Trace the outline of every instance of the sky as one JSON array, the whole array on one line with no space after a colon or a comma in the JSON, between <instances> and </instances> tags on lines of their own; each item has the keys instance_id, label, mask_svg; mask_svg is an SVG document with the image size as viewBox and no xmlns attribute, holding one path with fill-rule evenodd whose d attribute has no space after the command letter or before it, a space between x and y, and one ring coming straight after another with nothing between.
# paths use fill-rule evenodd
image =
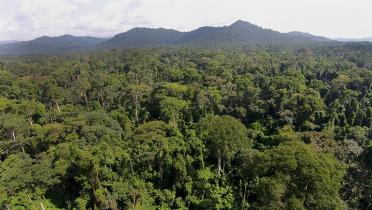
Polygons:
<instances>
[{"instance_id":1,"label":"sky","mask_svg":"<svg viewBox=\"0 0 372 210\"><path fill-rule=\"evenodd\" d=\"M58 36L66 34L81 36L109 37L135 27L168 28L184 31L189 31L202 26L219 26L228 25L239 19L244 20L263 27L273 29L281 32L300 31L334 38L338 37L351 38L372 37L372 0L0 0L0 40L28 40L43 36Z\"/></svg>"}]
</instances>

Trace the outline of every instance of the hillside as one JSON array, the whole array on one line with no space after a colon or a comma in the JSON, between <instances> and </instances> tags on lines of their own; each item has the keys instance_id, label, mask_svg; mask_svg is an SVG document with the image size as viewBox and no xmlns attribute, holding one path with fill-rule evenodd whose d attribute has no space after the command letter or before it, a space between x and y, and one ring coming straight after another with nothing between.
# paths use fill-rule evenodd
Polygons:
<instances>
[{"instance_id":1,"label":"hillside","mask_svg":"<svg viewBox=\"0 0 372 210\"><path fill-rule=\"evenodd\" d=\"M167 46L210 47L231 47L251 45L294 45L311 44L325 40L321 40L315 36L309 34L305 36L302 34L290 34L282 33L269 29L265 29L245 21L239 20L238 21L229 26L217 27L202 27L189 32L179 32L174 30L160 29L137 28L121 34L117 35L113 38L105 42L100 45L106 48L135 48Z\"/></svg>"},{"instance_id":2,"label":"hillside","mask_svg":"<svg viewBox=\"0 0 372 210\"><path fill-rule=\"evenodd\" d=\"M299 37L304 37L310 39L314 41L321 42L327 42L332 41L331 39L321 36L311 35L313 34L301 32L297 31L293 31L286 34L289 34L287 35Z\"/></svg>"},{"instance_id":3,"label":"hillside","mask_svg":"<svg viewBox=\"0 0 372 210\"><path fill-rule=\"evenodd\" d=\"M45 36L29 41L25 41L14 43L0 45L0 54L40 54L63 53L77 51L81 51L89 49L106 40L102 38L88 37L80 37L68 35L65 35L57 37L51 37Z\"/></svg>"},{"instance_id":4,"label":"hillside","mask_svg":"<svg viewBox=\"0 0 372 210\"><path fill-rule=\"evenodd\" d=\"M269 29L265 29L256 25L243 21L239 20L231 25L223 27L203 27L191 32L186 34L183 40L185 44L195 45L212 46L230 46L253 45L282 45L303 44L307 44L311 43L316 40L312 40L307 37L297 36L289 36L288 34L282 33Z\"/></svg>"},{"instance_id":5,"label":"hillside","mask_svg":"<svg viewBox=\"0 0 372 210\"><path fill-rule=\"evenodd\" d=\"M108 40L100 45L100 47L105 48L116 48L120 47L133 48L141 48L156 47L175 44L183 37L183 33L175 30L159 28L160 29L140 28L134 28L124 33L117 34L113 38Z\"/></svg>"}]
</instances>

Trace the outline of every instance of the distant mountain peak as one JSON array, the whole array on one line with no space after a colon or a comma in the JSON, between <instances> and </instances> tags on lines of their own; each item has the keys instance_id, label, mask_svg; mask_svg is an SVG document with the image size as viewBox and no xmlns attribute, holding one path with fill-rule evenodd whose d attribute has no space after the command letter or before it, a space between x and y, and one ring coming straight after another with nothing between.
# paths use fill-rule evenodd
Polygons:
<instances>
[{"instance_id":1,"label":"distant mountain peak","mask_svg":"<svg viewBox=\"0 0 372 210\"><path fill-rule=\"evenodd\" d=\"M61 36L59 37L76 37L74 36L69 34L65 34Z\"/></svg>"},{"instance_id":2,"label":"distant mountain peak","mask_svg":"<svg viewBox=\"0 0 372 210\"><path fill-rule=\"evenodd\" d=\"M250 26L255 26L255 25L247 21L245 21L240 19L230 25L230 27L235 27Z\"/></svg>"},{"instance_id":3,"label":"distant mountain peak","mask_svg":"<svg viewBox=\"0 0 372 210\"><path fill-rule=\"evenodd\" d=\"M38 37L33 40L47 39L52 38L49 36L40 36L42 37ZM30 41L32 41L31 39Z\"/></svg>"}]
</instances>

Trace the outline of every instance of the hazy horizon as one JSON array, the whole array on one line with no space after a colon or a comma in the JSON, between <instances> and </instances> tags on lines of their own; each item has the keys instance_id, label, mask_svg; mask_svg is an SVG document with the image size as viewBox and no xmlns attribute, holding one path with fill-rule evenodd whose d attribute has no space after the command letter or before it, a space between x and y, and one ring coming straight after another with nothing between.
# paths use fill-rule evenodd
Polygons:
<instances>
[{"instance_id":1,"label":"hazy horizon","mask_svg":"<svg viewBox=\"0 0 372 210\"><path fill-rule=\"evenodd\" d=\"M58 36L69 34L77 36L109 37L136 27L163 28L173 29L181 31L190 31L203 26L220 26L229 25L238 20L243 20L262 27L271 29L281 32L299 31L332 38L348 38L354 39L372 37L372 28L366 27L372 19L372 14L368 11L372 6L372 2L365 0L358 0L351 2L344 0L339 1L333 0L324 1L318 0L300 0L296 1L290 0L277 1L263 0L252 0L248 1L240 0L221 0L217 1L207 0L203 1L191 0L160 0L156 1L142 0L37 0L16 0L12 1L0 0L1 5L0 10L0 41L11 40L30 40L42 36Z\"/></svg>"}]
</instances>

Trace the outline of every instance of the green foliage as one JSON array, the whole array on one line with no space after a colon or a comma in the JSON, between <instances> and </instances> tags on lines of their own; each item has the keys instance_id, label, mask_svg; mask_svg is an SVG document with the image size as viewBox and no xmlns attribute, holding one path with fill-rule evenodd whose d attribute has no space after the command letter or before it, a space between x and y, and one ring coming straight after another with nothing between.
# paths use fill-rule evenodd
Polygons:
<instances>
[{"instance_id":1,"label":"green foliage","mask_svg":"<svg viewBox=\"0 0 372 210\"><path fill-rule=\"evenodd\" d=\"M372 103L371 83L372 79L370 56L372 51L368 47L352 46L327 46L302 49L266 48L248 48L244 51L232 50L217 51L184 49L115 50L63 56L45 57L41 56L1 58L0 83L0 209L40 209L42 204L45 209L296 209L371 209L371 165Z\"/></svg>"},{"instance_id":2,"label":"green foliage","mask_svg":"<svg viewBox=\"0 0 372 210\"><path fill-rule=\"evenodd\" d=\"M252 195L255 195L256 199L251 201L252 205L262 209L284 208L289 209L293 205L300 209L344 209L345 205L338 194L341 187L341 183L344 174L345 166L339 162L329 154L324 154L311 146L292 141L282 144L275 148L267 150L253 158L250 163L245 166L247 171L256 166L254 170L249 174L253 179Z\"/></svg>"},{"instance_id":3,"label":"green foliage","mask_svg":"<svg viewBox=\"0 0 372 210\"><path fill-rule=\"evenodd\" d=\"M240 149L245 147L249 147L252 143L248 138L247 130L245 126L240 122L232 117L224 115L225 116L208 116L202 119L199 124L200 134L202 139L204 139L208 149L211 156L217 159L217 163L218 175L223 170L226 163L229 163L234 156Z\"/></svg>"}]
</instances>

